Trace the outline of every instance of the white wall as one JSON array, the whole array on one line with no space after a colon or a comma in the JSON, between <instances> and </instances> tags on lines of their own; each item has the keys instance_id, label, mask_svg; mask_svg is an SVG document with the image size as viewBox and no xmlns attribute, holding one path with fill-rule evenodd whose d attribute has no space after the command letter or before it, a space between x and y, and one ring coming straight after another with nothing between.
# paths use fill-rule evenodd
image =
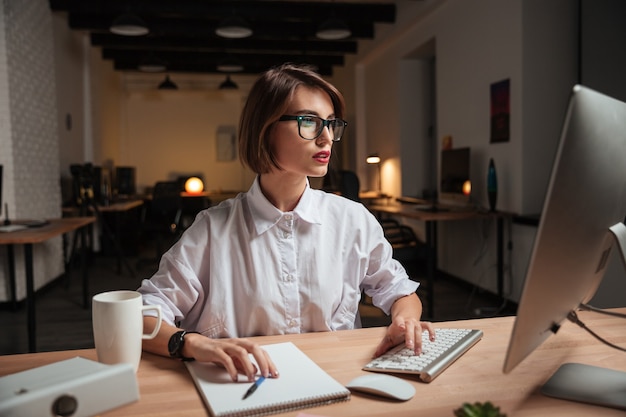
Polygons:
<instances>
[{"instance_id":1,"label":"white wall","mask_svg":"<svg viewBox=\"0 0 626 417\"><path fill-rule=\"evenodd\" d=\"M84 58L83 41L83 36L74 31L67 30L67 21L66 16L59 14L52 14L52 20L54 31L54 56L56 84L58 88L58 94L56 94L56 107L57 129L59 148L60 175L67 177L71 175L69 169L70 164L83 162L85 157L85 147L84 104L83 99L85 91L83 83L83 62Z\"/></svg>"},{"instance_id":2,"label":"white wall","mask_svg":"<svg viewBox=\"0 0 626 417\"><path fill-rule=\"evenodd\" d=\"M489 159L494 158L498 175L498 210L526 214L537 213L540 209L569 91L576 80L575 29L575 5L568 0L554 1L547 5L538 0L475 0L471 2L460 0L447 0L397 31L358 60L362 89L357 89L356 98L360 111L357 115L364 133L360 144L364 153L379 152L383 159L383 191L396 196L411 188L401 184L422 177L420 159L409 133L425 130L419 117L410 117L407 108L419 109L422 103L408 74L412 65L405 60L434 40L436 60L436 128L438 146L442 136L451 135L455 147L469 146L472 150L472 198L478 206L487 207L486 174ZM495 291L496 282L495 221L464 221L440 225L439 269ZM510 141L504 143L490 144L490 84L509 78L511 89ZM507 253L506 266L509 272L514 264L526 265L528 244ZM508 273L505 290L508 296L517 300L523 277ZM505 238L513 242L515 238L508 233ZM410 95L416 95L411 104Z\"/></svg>"},{"instance_id":3,"label":"white wall","mask_svg":"<svg viewBox=\"0 0 626 417\"><path fill-rule=\"evenodd\" d=\"M203 76L191 74L172 74L171 79L179 86L179 90L158 90L157 86L164 79L164 74L143 75L135 73L122 74L113 70L110 62L101 60L97 53L92 53L90 64L93 69L92 97L93 117L93 134L94 164L112 168L116 166L134 166L136 170L137 190L141 193L160 181L176 179L179 175L200 174L204 177L206 190L247 190L255 175L240 165L235 148L235 158L230 161L217 160L217 133L219 128L224 126L238 129L238 121L247 93L254 77L249 76L231 77L240 85L238 90L219 90L218 86L223 80L224 76Z\"/></svg>"},{"instance_id":4,"label":"white wall","mask_svg":"<svg viewBox=\"0 0 626 417\"><path fill-rule=\"evenodd\" d=\"M49 218L60 217L61 207L59 176L59 150L57 136L55 68L53 54L54 49L52 21L47 0L35 0L26 2L4 1L0 2L3 23L0 27L2 34L0 40L0 88L0 113L7 123L2 125L0 137L0 162L5 168L3 197L10 209L11 215L21 218ZM61 238L57 238L34 246L33 260L35 288L39 288L63 273L63 264ZM23 250L15 249L17 296L21 300L26 294ZM0 251L0 300L9 300L9 291L6 250Z\"/></svg>"},{"instance_id":5,"label":"white wall","mask_svg":"<svg viewBox=\"0 0 626 417\"><path fill-rule=\"evenodd\" d=\"M231 127L236 132L242 107L242 95L240 91L219 91L151 90L140 92L127 92L124 98L124 118L122 132L120 139L120 158L116 162L120 165L133 165L137 167L137 182L139 190L153 185L158 181L174 179L179 175L202 173L206 190L247 190L250 185L250 176L246 174L239 161L235 142L233 146L233 159L226 161L217 160L217 133L220 126Z\"/></svg>"}]
</instances>

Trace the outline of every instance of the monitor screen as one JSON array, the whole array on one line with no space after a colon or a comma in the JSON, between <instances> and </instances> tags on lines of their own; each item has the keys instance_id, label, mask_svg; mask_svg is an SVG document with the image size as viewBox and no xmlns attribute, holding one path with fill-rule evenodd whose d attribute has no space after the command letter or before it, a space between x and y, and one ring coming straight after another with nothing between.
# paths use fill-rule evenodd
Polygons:
<instances>
[{"instance_id":1,"label":"monitor screen","mask_svg":"<svg viewBox=\"0 0 626 417\"><path fill-rule=\"evenodd\" d=\"M136 171L135 167L123 166L118 166L115 170L115 183L118 196L132 196L136 195Z\"/></svg>"},{"instance_id":2,"label":"monitor screen","mask_svg":"<svg viewBox=\"0 0 626 417\"><path fill-rule=\"evenodd\" d=\"M469 194L465 194L463 191L465 183L470 180L470 147L443 150L441 153L440 178L440 185L439 202L443 204L465 204L469 203Z\"/></svg>"},{"instance_id":3,"label":"monitor screen","mask_svg":"<svg viewBox=\"0 0 626 417\"><path fill-rule=\"evenodd\" d=\"M569 315L591 299L601 282L612 250L620 257L619 246L609 228L615 226L623 231L623 221L626 215L626 166L624 159L626 152L626 104L582 86L575 86L571 95L548 187L520 301L504 364L504 372L509 373L526 358L557 329Z\"/></svg>"}]
</instances>

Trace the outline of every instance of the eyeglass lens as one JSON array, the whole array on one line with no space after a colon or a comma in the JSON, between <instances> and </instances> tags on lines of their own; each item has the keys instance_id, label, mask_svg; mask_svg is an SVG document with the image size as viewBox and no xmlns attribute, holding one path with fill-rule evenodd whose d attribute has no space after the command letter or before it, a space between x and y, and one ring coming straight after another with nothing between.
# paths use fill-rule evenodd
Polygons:
<instances>
[{"instance_id":1,"label":"eyeglass lens","mask_svg":"<svg viewBox=\"0 0 626 417\"><path fill-rule=\"evenodd\" d=\"M312 140L315 139L321 135L324 127L327 125L330 131L333 135L333 140L336 141L340 140L345 128L345 122L340 119L325 120L315 116L305 116L298 118L299 132L304 139Z\"/></svg>"}]
</instances>

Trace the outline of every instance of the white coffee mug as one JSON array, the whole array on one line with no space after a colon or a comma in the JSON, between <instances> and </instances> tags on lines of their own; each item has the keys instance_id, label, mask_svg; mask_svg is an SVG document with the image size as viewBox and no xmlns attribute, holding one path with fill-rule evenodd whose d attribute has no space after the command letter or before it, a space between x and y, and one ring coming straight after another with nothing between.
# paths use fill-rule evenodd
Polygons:
<instances>
[{"instance_id":1,"label":"white coffee mug","mask_svg":"<svg viewBox=\"0 0 626 417\"><path fill-rule=\"evenodd\" d=\"M107 364L130 363L137 372L141 356L142 348L142 339L151 339L155 337L160 329L161 317L161 308L157 305L143 305L141 293L135 291L125 290L119 290L100 293L94 296L92 300L92 320L95 346L99 362ZM155 310L157 314L157 325L151 334L143 334L143 314L144 310Z\"/></svg>"}]
</instances>

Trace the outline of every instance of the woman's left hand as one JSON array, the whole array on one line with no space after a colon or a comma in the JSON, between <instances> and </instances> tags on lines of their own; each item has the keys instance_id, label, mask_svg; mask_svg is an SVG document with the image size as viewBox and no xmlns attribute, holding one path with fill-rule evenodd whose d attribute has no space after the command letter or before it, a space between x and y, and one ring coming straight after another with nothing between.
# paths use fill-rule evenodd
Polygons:
<instances>
[{"instance_id":1,"label":"woman's left hand","mask_svg":"<svg viewBox=\"0 0 626 417\"><path fill-rule=\"evenodd\" d=\"M414 349L416 355L422 354L422 333L424 330L428 331L430 340L435 340L435 331L432 323L420 320L422 309L421 301L415 293L403 297L397 299L392 306L392 322L387 329L385 336L378 346L374 356L378 357L393 347L404 342L407 348Z\"/></svg>"},{"instance_id":2,"label":"woman's left hand","mask_svg":"<svg viewBox=\"0 0 626 417\"><path fill-rule=\"evenodd\" d=\"M401 317L396 317L387 329L385 336L379 344L374 355L376 357L381 355L393 347L404 342L407 348L414 349L415 354L418 355L422 353L422 334L424 330L428 331L430 340L434 342L435 336L435 331L432 322L419 321L412 319L405 319Z\"/></svg>"}]
</instances>

